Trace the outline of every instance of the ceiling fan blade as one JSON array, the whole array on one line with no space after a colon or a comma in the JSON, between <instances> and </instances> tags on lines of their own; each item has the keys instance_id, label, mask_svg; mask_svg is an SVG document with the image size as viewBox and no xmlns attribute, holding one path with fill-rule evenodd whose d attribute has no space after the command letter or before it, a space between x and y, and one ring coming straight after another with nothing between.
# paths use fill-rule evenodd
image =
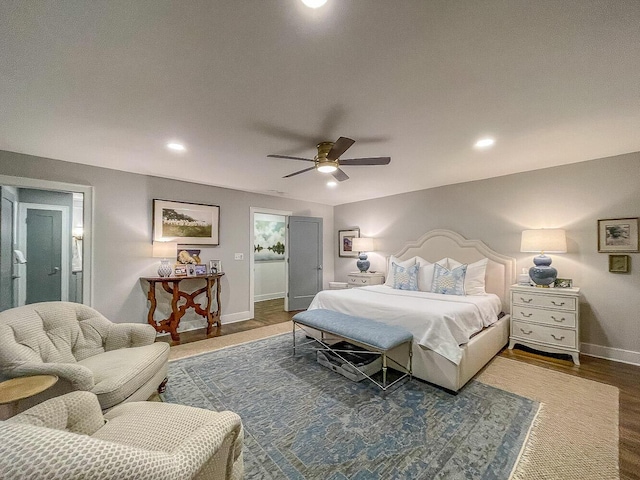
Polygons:
<instances>
[{"instance_id":1,"label":"ceiling fan blade","mask_svg":"<svg viewBox=\"0 0 640 480\"><path fill-rule=\"evenodd\" d=\"M335 160L339 158L343 153L355 143L355 141L349 138L345 137L340 137L334 144L332 148L327 155L327 160Z\"/></svg>"},{"instance_id":2,"label":"ceiling fan blade","mask_svg":"<svg viewBox=\"0 0 640 480\"><path fill-rule=\"evenodd\" d=\"M390 157L374 157L370 158L343 159L339 162L341 166L356 166L379 165L385 165L389 164L391 160Z\"/></svg>"},{"instance_id":3,"label":"ceiling fan blade","mask_svg":"<svg viewBox=\"0 0 640 480\"><path fill-rule=\"evenodd\" d=\"M308 171L316 169L315 168L315 166L313 166L290 174L283 177L281 178L287 178L295 176L299 174L304 173Z\"/></svg>"},{"instance_id":4,"label":"ceiling fan blade","mask_svg":"<svg viewBox=\"0 0 640 480\"><path fill-rule=\"evenodd\" d=\"M333 172L332 173L333 177L338 181L341 182L349 179L349 177L344 171L339 168Z\"/></svg>"},{"instance_id":5,"label":"ceiling fan blade","mask_svg":"<svg viewBox=\"0 0 640 480\"><path fill-rule=\"evenodd\" d=\"M267 157L272 158L276 158L289 159L307 161L314 162L314 160L305 158L297 157L282 155L267 155Z\"/></svg>"}]
</instances>

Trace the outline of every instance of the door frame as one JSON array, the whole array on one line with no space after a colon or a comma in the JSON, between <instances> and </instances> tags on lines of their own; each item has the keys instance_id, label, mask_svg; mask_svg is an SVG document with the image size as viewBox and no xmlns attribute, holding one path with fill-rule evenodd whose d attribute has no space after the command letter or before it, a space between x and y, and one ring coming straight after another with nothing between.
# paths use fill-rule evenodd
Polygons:
<instances>
[{"instance_id":1,"label":"door frame","mask_svg":"<svg viewBox=\"0 0 640 480\"><path fill-rule=\"evenodd\" d=\"M254 241L255 231L254 233L255 218L255 214L267 214L283 216L285 217L285 223L288 229L288 217L292 215L292 211L279 210L257 207L250 207L250 236L249 257L250 279L250 289L249 293L250 303L249 307L250 317L253 320L255 312L254 306L255 286L254 282L255 280L255 262ZM289 252L287 247L285 245L285 285L284 310L287 311L288 307L288 272Z\"/></svg>"},{"instance_id":2,"label":"door frame","mask_svg":"<svg viewBox=\"0 0 640 480\"><path fill-rule=\"evenodd\" d=\"M93 300L94 296L92 268L94 263L93 230L94 190L92 186L38 179L5 175L0 175L0 184L20 188L26 188L73 193L75 192L83 194L83 296L82 303L89 306L93 305Z\"/></svg>"},{"instance_id":3,"label":"door frame","mask_svg":"<svg viewBox=\"0 0 640 480\"><path fill-rule=\"evenodd\" d=\"M27 210L46 210L61 211L61 288L60 297L61 301L69 301L70 267L71 232L70 228L65 228L70 226L69 207L62 205L57 205L26 203L18 202L18 250L22 251L29 262L29 253L27 250ZM18 305L25 305L26 300L27 280L26 275L21 275L18 281L19 288Z\"/></svg>"}]
</instances>

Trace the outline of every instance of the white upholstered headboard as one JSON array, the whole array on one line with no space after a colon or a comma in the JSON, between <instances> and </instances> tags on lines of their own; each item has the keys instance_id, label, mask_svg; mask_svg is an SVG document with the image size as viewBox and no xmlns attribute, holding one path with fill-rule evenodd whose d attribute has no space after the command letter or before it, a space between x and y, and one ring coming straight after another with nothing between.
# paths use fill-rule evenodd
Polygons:
<instances>
[{"instance_id":1,"label":"white upholstered headboard","mask_svg":"<svg viewBox=\"0 0 640 480\"><path fill-rule=\"evenodd\" d=\"M472 263L485 258L489 260L486 271L485 282L485 290L489 293L494 293L500 297L505 312L509 313L509 288L515 282L516 274L516 259L498 253L489 248L486 244L479 240L468 240L455 232L443 229L437 229L428 232L415 242L409 243L395 256L403 260L416 256L420 256L431 262L435 262L445 257L452 258L463 263Z\"/></svg>"}]
</instances>

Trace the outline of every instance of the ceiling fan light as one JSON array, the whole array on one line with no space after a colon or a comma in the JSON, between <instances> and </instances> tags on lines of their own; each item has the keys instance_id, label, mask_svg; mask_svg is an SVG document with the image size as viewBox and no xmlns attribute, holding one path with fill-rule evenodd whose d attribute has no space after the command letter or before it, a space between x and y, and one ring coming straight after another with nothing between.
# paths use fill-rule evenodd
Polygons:
<instances>
[{"instance_id":1,"label":"ceiling fan light","mask_svg":"<svg viewBox=\"0 0 640 480\"><path fill-rule=\"evenodd\" d=\"M331 173L337 170L337 166L335 164L331 163L325 163L327 164L322 164L317 167L317 171L324 173Z\"/></svg>"},{"instance_id":2,"label":"ceiling fan light","mask_svg":"<svg viewBox=\"0 0 640 480\"><path fill-rule=\"evenodd\" d=\"M302 3L311 8L318 8L325 4L327 0L302 0Z\"/></svg>"}]
</instances>

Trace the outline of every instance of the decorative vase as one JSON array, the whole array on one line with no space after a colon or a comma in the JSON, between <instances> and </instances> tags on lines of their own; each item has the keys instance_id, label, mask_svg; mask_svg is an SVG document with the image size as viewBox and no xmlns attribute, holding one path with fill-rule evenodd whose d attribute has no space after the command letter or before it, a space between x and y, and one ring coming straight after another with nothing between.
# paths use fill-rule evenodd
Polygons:
<instances>
[{"instance_id":1,"label":"decorative vase","mask_svg":"<svg viewBox=\"0 0 640 480\"><path fill-rule=\"evenodd\" d=\"M357 266L360 271L360 272L365 273L367 272L370 266L370 261L367 260L367 254L363 252L362 251L359 255L359 259L357 262Z\"/></svg>"},{"instance_id":2,"label":"decorative vase","mask_svg":"<svg viewBox=\"0 0 640 480\"><path fill-rule=\"evenodd\" d=\"M159 277L170 277L173 272L173 270L169 262L170 261L166 259L162 259L161 262L157 272Z\"/></svg>"}]
</instances>

